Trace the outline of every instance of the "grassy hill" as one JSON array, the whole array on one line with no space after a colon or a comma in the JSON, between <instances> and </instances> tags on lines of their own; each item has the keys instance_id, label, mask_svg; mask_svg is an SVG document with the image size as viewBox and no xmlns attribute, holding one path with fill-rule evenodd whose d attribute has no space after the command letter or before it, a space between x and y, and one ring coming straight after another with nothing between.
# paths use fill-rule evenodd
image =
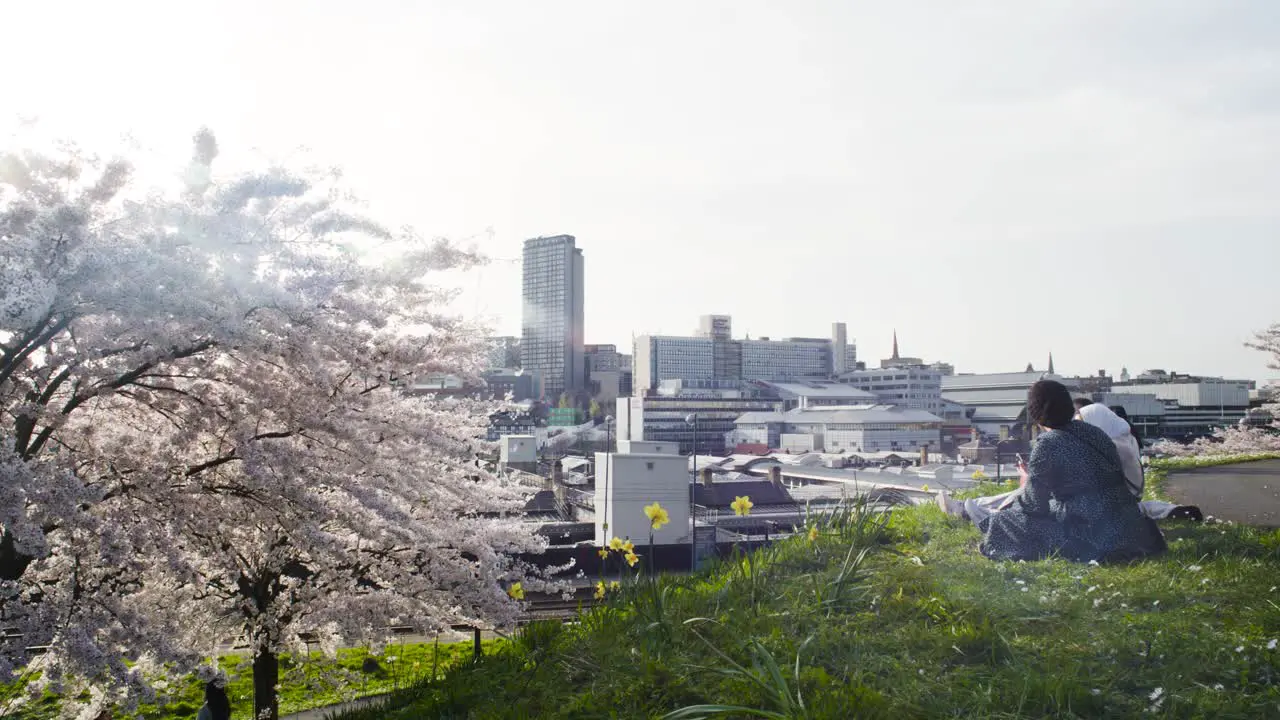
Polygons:
<instances>
[{"instance_id":1,"label":"grassy hill","mask_svg":"<svg viewBox=\"0 0 1280 720\"><path fill-rule=\"evenodd\" d=\"M928 506L898 511L889 518L856 508L822 528L816 539L795 538L692 577L665 577L628 584L605 606L585 614L577 625L537 624L477 663L466 663L438 682L422 684L376 708L344 715L343 720L371 718L575 718L728 717L815 718L876 717L1186 717L1241 718L1280 717L1280 533L1218 523L1165 525L1172 550L1160 559L1127 566L1088 566L1065 562L995 563L977 555L977 530Z\"/></svg>"}]
</instances>

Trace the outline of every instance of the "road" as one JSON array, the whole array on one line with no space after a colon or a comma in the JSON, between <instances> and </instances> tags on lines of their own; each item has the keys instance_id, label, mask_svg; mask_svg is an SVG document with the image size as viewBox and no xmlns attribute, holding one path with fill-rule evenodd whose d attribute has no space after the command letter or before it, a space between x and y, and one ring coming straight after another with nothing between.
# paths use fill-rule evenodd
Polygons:
<instances>
[{"instance_id":1,"label":"road","mask_svg":"<svg viewBox=\"0 0 1280 720\"><path fill-rule=\"evenodd\" d=\"M1267 527L1280 527L1280 460L1271 460L1169 473L1166 489L1171 501L1179 503L1199 506L1206 516L1211 515L1217 519Z\"/></svg>"}]
</instances>

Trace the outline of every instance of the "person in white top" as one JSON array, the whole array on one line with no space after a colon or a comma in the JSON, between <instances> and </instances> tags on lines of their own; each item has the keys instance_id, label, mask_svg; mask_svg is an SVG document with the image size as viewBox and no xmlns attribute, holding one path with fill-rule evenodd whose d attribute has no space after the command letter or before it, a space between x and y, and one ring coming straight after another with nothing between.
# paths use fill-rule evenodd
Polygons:
<instances>
[{"instance_id":1,"label":"person in white top","mask_svg":"<svg viewBox=\"0 0 1280 720\"><path fill-rule=\"evenodd\" d=\"M1098 403L1091 403L1081 408L1077 414L1080 419L1101 429L1112 439L1117 448L1130 492L1137 498L1142 499L1145 483L1145 475L1141 463L1140 448L1137 440L1132 433L1132 428L1127 419L1121 417L1108 407ZM1148 500L1140 503L1145 515L1158 520L1167 518L1180 506L1162 501Z\"/></svg>"}]
</instances>

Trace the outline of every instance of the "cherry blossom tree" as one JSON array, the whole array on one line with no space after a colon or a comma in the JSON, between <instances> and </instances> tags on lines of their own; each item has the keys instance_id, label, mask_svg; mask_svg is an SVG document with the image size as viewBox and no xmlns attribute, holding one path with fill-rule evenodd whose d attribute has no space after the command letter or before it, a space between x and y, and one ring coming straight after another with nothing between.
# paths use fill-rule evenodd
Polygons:
<instances>
[{"instance_id":1,"label":"cherry blossom tree","mask_svg":"<svg viewBox=\"0 0 1280 720\"><path fill-rule=\"evenodd\" d=\"M186 668L239 634L254 647L258 712L273 718L276 656L303 632L318 632L328 644L377 634L392 621L432 630L457 621L510 622L516 609L501 588L517 577L536 584L510 557L540 550L540 541L509 517L521 495L472 463L485 408L467 401L408 397L400 389L418 373L475 374L483 356L482 333L443 310L450 295L435 282L438 272L481 262L474 253L381 226L356 212L331 175L280 170L224 178L213 172L218 150L213 134L201 131L180 191L135 193L126 161L100 161L76 151L0 155L0 531L0 616L9 631L0 645L0 680L33 669L55 691L95 687L92 706L151 698L148 679L162 667ZM39 645L48 650L34 660L26 648Z\"/></svg>"},{"instance_id":2,"label":"cherry blossom tree","mask_svg":"<svg viewBox=\"0 0 1280 720\"><path fill-rule=\"evenodd\" d=\"M1159 442L1152 448L1156 453L1178 457L1187 457L1203 455L1231 455L1265 453L1280 453L1280 434L1274 421L1271 427L1247 427L1235 426L1216 429L1210 437L1197 439L1185 444L1166 441ZM1275 324L1255 334L1254 339L1245 344L1249 347L1270 354L1271 358L1267 366L1280 371L1280 324ZM1280 418L1280 404L1273 403L1264 405L1275 417Z\"/></svg>"},{"instance_id":3,"label":"cherry blossom tree","mask_svg":"<svg viewBox=\"0 0 1280 720\"><path fill-rule=\"evenodd\" d=\"M1280 371L1280 323L1276 323L1263 330L1256 332L1252 341L1245 344L1249 347L1270 354L1270 359L1267 366L1271 369ZM1263 405L1280 421L1280 396L1273 395L1273 402Z\"/></svg>"}]
</instances>

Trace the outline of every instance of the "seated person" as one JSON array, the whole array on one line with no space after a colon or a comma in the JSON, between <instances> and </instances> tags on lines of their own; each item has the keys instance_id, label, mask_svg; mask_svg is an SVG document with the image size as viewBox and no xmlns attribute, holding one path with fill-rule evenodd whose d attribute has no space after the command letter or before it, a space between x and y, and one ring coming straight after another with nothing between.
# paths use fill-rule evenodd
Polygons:
<instances>
[{"instance_id":1,"label":"seated person","mask_svg":"<svg viewBox=\"0 0 1280 720\"><path fill-rule=\"evenodd\" d=\"M1080 409L1077 418L1101 429L1111 437L1120 456L1127 483L1131 492L1139 501L1144 514L1155 520L1184 518L1200 521L1203 517L1199 508L1192 506L1179 506L1172 503L1154 500L1142 501L1145 483L1145 476L1141 461L1139 443L1127 418L1115 410L1096 403L1090 403Z\"/></svg>"},{"instance_id":2,"label":"seated person","mask_svg":"<svg viewBox=\"0 0 1280 720\"><path fill-rule=\"evenodd\" d=\"M1075 409L1069 391L1061 383L1041 379L1028 392L1027 418L1046 431L1037 439L1030 458L1025 485L1006 507L982 520L978 527L984 534L980 549L988 558L1035 560L1057 555L1074 561L1124 561L1157 554L1167 549L1164 539L1155 523L1141 512L1138 501L1129 488L1116 446L1107 433L1090 424L1075 419Z\"/></svg>"},{"instance_id":3,"label":"seated person","mask_svg":"<svg viewBox=\"0 0 1280 720\"><path fill-rule=\"evenodd\" d=\"M1130 423L1119 412L1085 398L1077 398L1072 402L1077 411L1076 418L1102 429L1113 441L1119 454L1129 490L1140 502L1140 508L1146 516L1156 520L1179 519L1204 520L1200 508L1193 506L1182 506L1158 500L1142 501L1145 483L1145 475L1141 462L1139 445ZM943 512L979 523L989 515L1009 505L1018 490L1006 493L960 501L951 500L945 491L938 493L938 503ZM1025 485L1024 467L1020 466L1019 471Z\"/></svg>"}]
</instances>

